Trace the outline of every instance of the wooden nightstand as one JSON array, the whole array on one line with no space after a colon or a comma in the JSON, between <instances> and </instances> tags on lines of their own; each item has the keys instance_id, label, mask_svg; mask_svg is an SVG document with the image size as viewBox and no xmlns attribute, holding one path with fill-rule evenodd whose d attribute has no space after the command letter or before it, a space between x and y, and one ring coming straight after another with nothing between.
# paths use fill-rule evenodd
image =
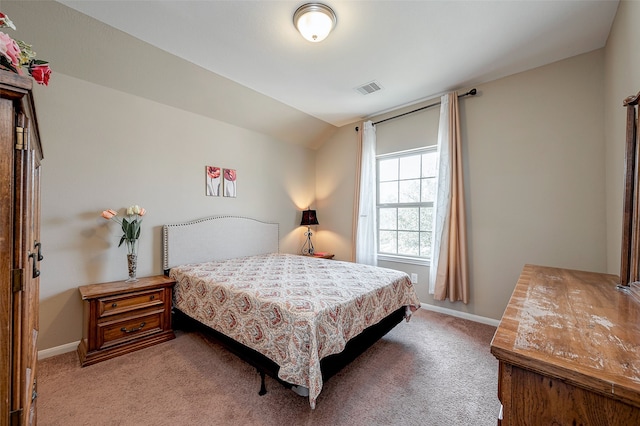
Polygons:
<instances>
[{"instance_id":1,"label":"wooden nightstand","mask_svg":"<svg viewBox=\"0 0 640 426\"><path fill-rule=\"evenodd\" d=\"M312 255L312 257L328 259L333 259L334 255L334 254L326 252L317 252Z\"/></svg>"},{"instance_id":2,"label":"wooden nightstand","mask_svg":"<svg viewBox=\"0 0 640 426\"><path fill-rule=\"evenodd\" d=\"M127 283L123 281L89 285L78 287L84 303L84 313L83 336L77 351L83 367L175 338L171 323L172 290L175 282L164 275L141 278L135 283Z\"/></svg>"}]
</instances>

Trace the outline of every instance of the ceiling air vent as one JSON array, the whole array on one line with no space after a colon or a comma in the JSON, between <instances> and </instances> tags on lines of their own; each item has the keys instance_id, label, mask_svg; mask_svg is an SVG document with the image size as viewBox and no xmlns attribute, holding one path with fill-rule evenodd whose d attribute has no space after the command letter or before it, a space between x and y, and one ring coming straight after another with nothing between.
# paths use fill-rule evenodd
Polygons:
<instances>
[{"instance_id":1,"label":"ceiling air vent","mask_svg":"<svg viewBox=\"0 0 640 426\"><path fill-rule=\"evenodd\" d=\"M360 94L365 95L378 91L382 89L382 87L377 81L373 81L356 88L355 90L359 92Z\"/></svg>"}]
</instances>

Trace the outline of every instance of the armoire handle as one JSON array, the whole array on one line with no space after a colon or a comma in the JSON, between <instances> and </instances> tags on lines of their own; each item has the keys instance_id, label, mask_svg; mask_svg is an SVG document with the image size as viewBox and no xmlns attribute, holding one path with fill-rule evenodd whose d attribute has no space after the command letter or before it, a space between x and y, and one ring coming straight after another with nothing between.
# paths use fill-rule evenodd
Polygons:
<instances>
[{"instance_id":1,"label":"armoire handle","mask_svg":"<svg viewBox=\"0 0 640 426\"><path fill-rule=\"evenodd\" d=\"M41 242L36 242L33 247L37 249L37 259L38 261L42 261L43 260L43 256L41 250L42 245Z\"/></svg>"},{"instance_id":2,"label":"armoire handle","mask_svg":"<svg viewBox=\"0 0 640 426\"><path fill-rule=\"evenodd\" d=\"M35 278L39 277L40 273L40 270L37 269L36 260L36 253L30 253L28 257L32 259L32 277Z\"/></svg>"}]
</instances>

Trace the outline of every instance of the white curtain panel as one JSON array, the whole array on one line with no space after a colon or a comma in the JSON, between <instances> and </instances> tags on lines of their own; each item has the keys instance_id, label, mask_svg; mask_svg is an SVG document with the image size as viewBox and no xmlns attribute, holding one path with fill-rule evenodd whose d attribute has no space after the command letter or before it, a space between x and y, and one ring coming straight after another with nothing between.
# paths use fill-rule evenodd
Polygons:
<instances>
[{"instance_id":1,"label":"white curtain panel","mask_svg":"<svg viewBox=\"0 0 640 426\"><path fill-rule=\"evenodd\" d=\"M440 113L438 135L438 151L439 155L437 175L437 185L436 200L433 213L431 260L429 275L429 293L434 294L439 267L446 259L448 248L449 239L448 234L450 217L448 214L451 204L451 161L449 148L450 130L450 124L449 103L451 94L446 94L441 97Z\"/></svg>"},{"instance_id":2,"label":"white curtain panel","mask_svg":"<svg viewBox=\"0 0 640 426\"><path fill-rule=\"evenodd\" d=\"M376 137L375 127L370 120L363 124L361 169L360 178L359 208L356 235L356 262L376 266L377 262L376 223L376 161L375 157Z\"/></svg>"}]
</instances>

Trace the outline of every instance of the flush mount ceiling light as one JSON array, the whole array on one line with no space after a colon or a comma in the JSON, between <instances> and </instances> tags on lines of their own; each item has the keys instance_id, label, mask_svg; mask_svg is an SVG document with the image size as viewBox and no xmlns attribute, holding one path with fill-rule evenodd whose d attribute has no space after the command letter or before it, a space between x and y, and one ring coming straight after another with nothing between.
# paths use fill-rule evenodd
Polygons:
<instances>
[{"instance_id":1,"label":"flush mount ceiling light","mask_svg":"<svg viewBox=\"0 0 640 426\"><path fill-rule=\"evenodd\" d=\"M299 7L295 12L293 16L293 22L295 26L305 39L312 42L319 42L325 39L336 25L337 19L335 13L329 6L319 3L308 3Z\"/></svg>"}]
</instances>

